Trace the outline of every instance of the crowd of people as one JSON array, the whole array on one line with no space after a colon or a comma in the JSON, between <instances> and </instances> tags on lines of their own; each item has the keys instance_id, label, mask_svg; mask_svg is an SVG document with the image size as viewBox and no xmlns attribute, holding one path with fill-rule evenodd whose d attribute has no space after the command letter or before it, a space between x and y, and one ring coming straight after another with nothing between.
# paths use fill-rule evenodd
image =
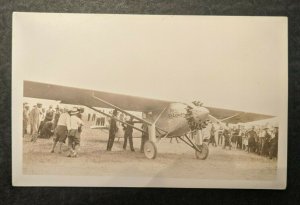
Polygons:
<instances>
[{"instance_id":1,"label":"crowd of people","mask_svg":"<svg viewBox=\"0 0 300 205\"><path fill-rule=\"evenodd\" d=\"M23 135L27 134L31 136L31 141L34 142L39 138L49 138L53 135L53 145L50 152L54 152L57 144L59 144L59 153L62 153L62 146L68 138L69 157L78 157L78 148L80 144L80 137L82 130L83 123L82 118L83 108L74 107L70 110L66 107L62 108L57 106L54 110L52 104L46 109L39 102L30 109L29 103L24 103L23 116ZM243 150L250 153L254 153L271 158L277 158L278 146L278 126L276 125L272 127L268 126L253 126L249 129L242 125L234 126L223 126L211 124L209 129L208 137L204 137L209 145L215 146L220 146L224 149L228 148L230 150L233 148ZM112 117L105 117L95 113L87 115L87 121L96 121L96 125L103 126L107 124L109 128L109 136L107 144L107 151L111 151L114 143L115 137L121 126L124 131L124 140L123 149L126 150L127 142L129 142L130 150L135 151L133 144L133 125L140 122L134 121L133 117L120 113L116 110L110 110L109 113ZM142 131L140 151L143 152L144 143L147 141L148 137L147 131L148 127L146 124L142 124ZM151 113L146 113L145 118L151 119Z\"/></svg>"},{"instance_id":2,"label":"crowd of people","mask_svg":"<svg viewBox=\"0 0 300 205\"><path fill-rule=\"evenodd\" d=\"M67 107L61 108L58 105L54 110L51 104L48 109L43 108L41 103L38 103L30 109L29 103L24 103L23 116L23 135L27 134L31 136L31 141L34 142L39 138L49 138L54 135L53 144L50 152L53 153L58 142L59 144L59 152L62 153L62 144L66 142L66 139L68 139L68 144L69 152L68 157L78 157L78 148L80 144L80 136L82 131L83 121L81 120L83 111L83 108L73 107L73 109L68 109Z\"/></svg>"},{"instance_id":3,"label":"crowd of people","mask_svg":"<svg viewBox=\"0 0 300 205\"><path fill-rule=\"evenodd\" d=\"M57 144L59 148L58 152L62 154L62 146L68 139L68 146L69 152L68 157L78 157L78 150L80 143L80 136L82 131L82 127L84 124L82 118L83 108L73 107L73 109L69 109L66 107L62 108L58 106L54 109L51 104L47 110L39 102L31 108L28 103L24 103L23 108L23 134L31 135L31 141L34 142L39 138L49 138L53 135L53 144L50 152L54 154ZM123 149L126 150L128 140L131 151L135 151L133 144L133 130L132 126L138 122L133 120L133 117L127 116L123 113L119 114L117 110L112 110L108 113L113 117L104 117L94 113L92 114L88 113L87 117L87 121L96 121L96 125L104 126L106 123L109 128L109 136L107 144L107 151L111 151L113 146L116 134L122 125L124 132L124 140ZM144 131L142 135L141 146L141 152L143 152L143 147L148 138L147 132L148 126L143 124L142 128Z\"/></svg>"},{"instance_id":4,"label":"crowd of people","mask_svg":"<svg viewBox=\"0 0 300 205\"><path fill-rule=\"evenodd\" d=\"M271 127L267 125L263 126L253 126L249 129L242 125L234 126L231 128L227 125L223 129L221 125L217 130L213 124L210 129L210 135L208 139L208 145L212 143L212 146L222 146L223 149L233 149L231 148L243 150L250 153L255 153L259 155L269 157L270 159L277 158L278 146L278 125Z\"/></svg>"}]
</instances>

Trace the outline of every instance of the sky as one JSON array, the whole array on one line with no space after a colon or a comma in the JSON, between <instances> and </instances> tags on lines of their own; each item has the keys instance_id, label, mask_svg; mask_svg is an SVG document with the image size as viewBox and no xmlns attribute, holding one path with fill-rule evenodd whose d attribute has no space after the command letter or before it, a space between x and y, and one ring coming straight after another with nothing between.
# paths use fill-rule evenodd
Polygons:
<instances>
[{"instance_id":1,"label":"sky","mask_svg":"<svg viewBox=\"0 0 300 205\"><path fill-rule=\"evenodd\" d=\"M188 102L196 100L202 101L205 105L274 115L278 115L284 103L286 103L285 95L287 91L287 19L279 17L242 17L174 16L79 14L59 14L15 13L13 23L13 69L16 74L22 76L22 80L28 80L125 94L158 99Z\"/></svg>"}]
</instances>

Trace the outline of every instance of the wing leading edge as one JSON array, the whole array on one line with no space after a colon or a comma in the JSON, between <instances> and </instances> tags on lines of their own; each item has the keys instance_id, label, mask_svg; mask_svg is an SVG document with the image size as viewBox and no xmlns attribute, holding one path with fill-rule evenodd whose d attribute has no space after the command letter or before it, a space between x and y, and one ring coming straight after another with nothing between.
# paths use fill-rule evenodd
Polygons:
<instances>
[{"instance_id":1,"label":"wing leading edge","mask_svg":"<svg viewBox=\"0 0 300 205\"><path fill-rule=\"evenodd\" d=\"M161 110L172 102L166 101L158 100L139 97L98 91L83 89L57 85L43 83L30 81L24 81L23 97L39 98L42 99L56 100L60 101L65 104L74 104L83 105L91 107L95 107L112 108L98 100L93 97L94 96L98 97L124 110L133 111L147 112L157 110Z\"/></svg>"},{"instance_id":2,"label":"wing leading edge","mask_svg":"<svg viewBox=\"0 0 300 205\"><path fill-rule=\"evenodd\" d=\"M173 101L165 101L139 97L113 93L83 89L37 82L29 81L24 81L23 97L27 97L45 99L61 101L62 103L69 104L73 104L84 105L89 107L93 107L112 108L104 103L96 99L95 100L95 96L116 106L124 110L133 111L147 112L151 111L157 113L161 111ZM274 116L267 115L226 109L211 107L206 107L210 112L211 115L223 122L227 123L243 123L260 120L266 119L274 117Z\"/></svg>"}]
</instances>

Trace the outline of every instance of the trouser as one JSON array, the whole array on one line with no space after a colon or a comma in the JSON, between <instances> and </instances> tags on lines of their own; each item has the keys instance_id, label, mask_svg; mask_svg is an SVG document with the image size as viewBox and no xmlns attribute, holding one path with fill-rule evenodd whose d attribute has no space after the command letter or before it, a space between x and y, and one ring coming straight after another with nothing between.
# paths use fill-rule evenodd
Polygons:
<instances>
[{"instance_id":1,"label":"trouser","mask_svg":"<svg viewBox=\"0 0 300 205\"><path fill-rule=\"evenodd\" d=\"M31 141L35 142L37 138L38 134L38 132L39 124L37 123L33 123L31 124L32 132Z\"/></svg>"},{"instance_id":2,"label":"trouser","mask_svg":"<svg viewBox=\"0 0 300 205\"><path fill-rule=\"evenodd\" d=\"M222 145L223 143L223 136L220 134L218 134L218 145Z\"/></svg>"},{"instance_id":3,"label":"trouser","mask_svg":"<svg viewBox=\"0 0 300 205\"><path fill-rule=\"evenodd\" d=\"M225 137L225 140L223 148L225 148L227 145L231 150L231 145L229 137Z\"/></svg>"},{"instance_id":4,"label":"trouser","mask_svg":"<svg viewBox=\"0 0 300 205\"><path fill-rule=\"evenodd\" d=\"M109 135L109 137L107 145L107 150L110 151L112 149L115 137L115 132L110 132Z\"/></svg>"},{"instance_id":5,"label":"trouser","mask_svg":"<svg viewBox=\"0 0 300 205\"><path fill-rule=\"evenodd\" d=\"M210 143L214 146L217 146L215 140L215 136L213 135L211 135L209 141L208 146Z\"/></svg>"},{"instance_id":6,"label":"trouser","mask_svg":"<svg viewBox=\"0 0 300 205\"><path fill-rule=\"evenodd\" d=\"M28 134L27 131L27 120L24 120L23 118L23 134Z\"/></svg>"},{"instance_id":7,"label":"trouser","mask_svg":"<svg viewBox=\"0 0 300 205\"><path fill-rule=\"evenodd\" d=\"M105 118L101 118L101 119L100 123L101 121L101 126L104 126L105 122Z\"/></svg>"},{"instance_id":8,"label":"trouser","mask_svg":"<svg viewBox=\"0 0 300 205\"><path fill-rule=\"evenodd\" d=\"M125 133L124 138L123 150L124 149L126 149L127 143L127 139L129 139L129 142L131 151L135 151L134 150L133 144L132 133Z\"/></svg>"},{"instance_id":9,"label":"trouser","mask_svg":"<svg viewBox=\"0 0 300 205\"><path fill-rule=\"evenodd\" d=\"M100 125L100 118L97 118L96 121L96 125Z\"/></svg>"}]
</instances>

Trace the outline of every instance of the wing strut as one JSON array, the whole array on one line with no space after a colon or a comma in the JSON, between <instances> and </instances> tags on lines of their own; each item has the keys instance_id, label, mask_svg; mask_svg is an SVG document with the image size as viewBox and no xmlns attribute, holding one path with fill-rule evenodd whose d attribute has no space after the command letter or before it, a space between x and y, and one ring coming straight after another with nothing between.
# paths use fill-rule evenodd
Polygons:
<instances>
[{"instance_id":1,"label":"wing strut","mask_svg":"<svg viewBox=\"0 0 300 205\"><path fill-rule=\"evenodd\" d=\"M113 118L117 121L123 123L131 127L132 127L132 128L147 134L148 133L143 130L131 125L124 121L120 120L116 118ZM114 117L112 116L111 116L108 114L98 110L92 107L89 106L85 106L99 113L108 117Z\"/></svg>"},{"instance_id":2,"label":"wing strut","mask_svg":"<svg viewBox=\"0 0 300 205\"><path fill-rule=\"evenodd\" d=\"M149 125L150 125L154 124L148 121L143 119L131 114L131 113L128 112L123 110L120 108L102 99L95 96L94 93L94 91L92 96L95 100L96 99L109 106L121 112L134 118Z\"/></svg>"}]
</instances>

